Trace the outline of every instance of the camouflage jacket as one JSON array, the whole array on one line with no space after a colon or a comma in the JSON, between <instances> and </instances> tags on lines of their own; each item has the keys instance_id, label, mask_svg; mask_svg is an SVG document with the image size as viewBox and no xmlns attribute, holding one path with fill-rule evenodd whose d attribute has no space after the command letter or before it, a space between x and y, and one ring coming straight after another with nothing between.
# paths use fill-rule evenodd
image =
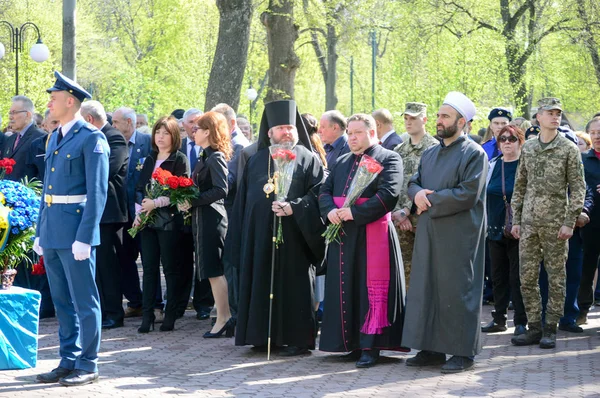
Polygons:
<instances>
[{"instance_id":1,"label":"camouflage jacket","mask_svg":"<svg viewBox=\"0 0 600 398\"><path fill-rule=\"evenodd\" d=\"M435 145L439 145L440 142L427 133L425 135L417 145L411 145L411 138L395 147L394 149L402 158L404 169L402 187L398 202L394 211L397 211L403 208L407 208L410 210L413 204L407 193L407 185L412 176L417 172L421 157L424 151L430 147Z\"/></svg>"},{"instance_id":2,"label":"camouflage jacket","mask_svg":"<svg viewBox=\"0 0 600 398\"><path fill-rule=\"evenodd\" d=\"M558 228L563 225L573 228L583 208L586 191L581 156L576 145L559 133L555 139L543 150L539 139L529 140L523 145L516 177L512 199L513 225L548 226L554 226Z\"/></svg>"}]
</instances>

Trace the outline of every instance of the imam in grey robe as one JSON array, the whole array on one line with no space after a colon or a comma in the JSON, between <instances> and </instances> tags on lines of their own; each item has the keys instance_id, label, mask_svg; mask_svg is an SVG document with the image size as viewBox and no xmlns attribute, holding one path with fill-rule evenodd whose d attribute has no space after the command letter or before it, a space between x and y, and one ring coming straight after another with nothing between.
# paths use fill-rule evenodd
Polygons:
<instances>
[{"instance_id":1,"label":"imam in grey robe","mask_svg":"<svg viewBox=\"0 0 600 398\"><path fill-rule=\"evenodd\" d=\"M485 222L485 189L488 167L487 156L481 147L463 135L450 144L432 147L424 152L417 171L408 184L408 194L412 201L421 188L436 191L427 196L432 206L419 217L412 261L411 286L408 291L402 343L407 347L461 356L472 356L481 352L480 325L484 268Z\"/></svg>"}]
</instances>

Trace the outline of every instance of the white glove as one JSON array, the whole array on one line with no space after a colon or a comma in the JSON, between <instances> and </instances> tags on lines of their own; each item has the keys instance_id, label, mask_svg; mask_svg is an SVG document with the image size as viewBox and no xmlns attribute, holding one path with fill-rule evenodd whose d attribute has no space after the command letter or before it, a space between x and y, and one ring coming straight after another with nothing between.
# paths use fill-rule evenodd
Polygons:
<instances>
[{"instance_id":1,"label":"white glove","mask_svg":"<svg viewBox=\"0 0 600 398\"><path fill-rule=\"evenodd\" d=\"M76 261L82 261L90 258L91 252L91 246L88 244L83 243L78 241L75 241L72 245L72 252Z\"/></svg>"},{"instance_id":2,"label":"white glove","mask_svg":"<svg viewBox=\"0 0 600 398\"><path fill-rule=\"evenodd\" d=\"M43 248L39 246L39 237L36 237L34 241L33 248L34 252L36 252L39 256L43 256Z\"/></svg>"}]
</instances>

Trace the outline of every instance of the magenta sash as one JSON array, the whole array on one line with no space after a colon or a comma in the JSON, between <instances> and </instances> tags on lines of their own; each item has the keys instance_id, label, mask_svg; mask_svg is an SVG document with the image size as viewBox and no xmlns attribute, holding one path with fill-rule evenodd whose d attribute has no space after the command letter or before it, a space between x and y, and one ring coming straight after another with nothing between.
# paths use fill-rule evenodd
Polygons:
<instances>
[{"instance_id":1,"label":"magenta sash","mask_svg":"<svg viewBox=\"0 0 600 398\"><path fill-rule=\"evenodd\" d=\"M389 240L388 233L389 223L391 220L391 213L387 212L382 218L366 225L367 267L367 284L369 305L369 309L362 327L361 332L365 334L383 334L383 328L390 326L388 318L388 297L390 277ZM334 197L334 202L339 208L343 207L345 197ZM355 204L359 205L369 200L366 198L359 198Z\"/></svg>"}]
</instances>

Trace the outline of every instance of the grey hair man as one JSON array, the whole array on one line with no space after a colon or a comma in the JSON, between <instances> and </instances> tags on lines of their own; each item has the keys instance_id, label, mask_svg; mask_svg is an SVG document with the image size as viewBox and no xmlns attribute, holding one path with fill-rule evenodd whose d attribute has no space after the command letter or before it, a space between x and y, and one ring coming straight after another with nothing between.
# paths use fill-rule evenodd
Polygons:
<instances>
[{"instance_id":1,"label":"grey hair man","mask_svg":"<svg viewBox=\"0 0 600 398\"><path fill-rule=\"evenodd\" d=\"M148 126L148 118L146 114L137 114L136 117L136 128L138 128L142 126Z\"/></svg>"},{"instance_id":2,"label":"grey hair man","mask_svg":"<svg viewBox=\"0 0 600 398\"><path fill-rule=\"evenodd\" d=\"M135 111L131 108L125 107L121 107L114 112L112 118L113 122L113 126L121 132L128 142L131 137L136 129L137 119L137 115Z\"/></svg>"},{"instance_id":3,"label":"grey hair man","mask_svg":"<svg viewBox=\"0 0 600 398\"><path fill-rule=\"evenodd\" d=\"M4 178L14 181L20 181L23 177L33 178L34 176L27 164L27 160L29 155L31 142L39 137L44 136L45 132L37 127L33 119L35 112L35 108L33 103L27 96L16 96L12 98L12 103L9 112L9 117L11 128L14 133L9 137L6 138L2 149L2 157L7 158L12 158L16 163L11 174L8 175Z\"/></svg>"},{"instance_id":4,"label":"grey hair man","mask_svg":"<svg viewBox=\"0 0 600 398\"><path fill-rule=\"evenodd\" d=\"M229 172L228 176L229 188L228 195L225 201L225 206L229 213L233 205L233 201L235 197L237 174L237 167L241 151L250 144L246 137L242 134L237 125L236 114L232 107L224 103L220 103L211 109L211 111L218 112L224 115L227 121L231 138L231 143L233 150L233 155L231 159L228 163L228 168Z\"/></svg>"},{"instance_id":5,"label":"grey hair man","mask_svg":"<svg viewBox=\"0 0 600 398\"><path fill-rule=\"evenodd\" d=\"M123 244L123 225L128 221L127 198L127 178L129 153L127 143L122 133L107 122L107 117L104 107L100 102L92 100L82 103L80 110L82 117L101 131L106 137L110 150L107 200L100 223L100 232L101 242L96 251L96 281L99 292L102 316L102 329L111 329L123 326L124 312L122 305L122 292L121 269L118 254Z\"/></svg>"},{"instance_id":6,"label":"grey hair man","mask_svg":"<svg viewBox=\"0 0 600 398\"><path fill-rule=\"evenodd\" d=\"M322 114L319 124L318 133L324 145L324 148L326 152L326 159L328 167L331 170L340 156L350 151L348 144L348 138L346 133L347 123L345 116L339 110L331 110Z\"/></svg>"},{"instance_id":7,"label":"grey hair man","mask_svg":"<svg viewBox=\"0 0 600 398\"><path fill-rule=\"evenodd\" d=\"M234 201L237 189L237 184L238 168L243 150L250 145L250 143L237 126L236 114L232 107L221 102L210 110L223 114L227 121L229 128L231 139L231 144L233 151L233 156L227 165L229 173L228 176L228 194L225 200L225 205L229 221L231 219ZM237 318L239 286L238 275L237 270L232 267L230 263L225 263L225 276L228 282L228 289L229 299L232 315Z\"/></svg>"},{"instance_id":8,"label":"grey hair man","mask_svg":"<svg viewBox=\"0 0 600 398\"><path fill-rule=\"evenodd\" d=\"M236 120L238 126L246 138L251 142L253 141L253 131L252 127L250 123L246 118L242 116L238 116Z\"/></svg>"}]
</instances>

